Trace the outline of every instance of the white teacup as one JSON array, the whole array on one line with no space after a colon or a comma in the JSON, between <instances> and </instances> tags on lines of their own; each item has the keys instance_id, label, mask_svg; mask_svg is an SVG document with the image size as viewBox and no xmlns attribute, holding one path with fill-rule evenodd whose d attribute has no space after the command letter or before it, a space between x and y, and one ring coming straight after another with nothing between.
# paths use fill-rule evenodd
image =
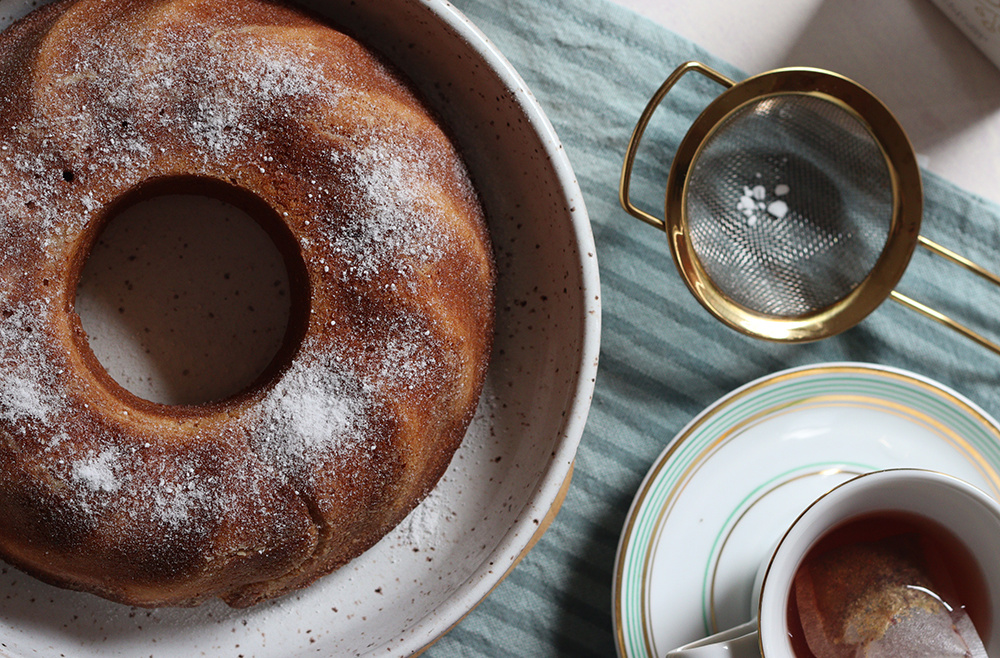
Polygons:
<instances>
[{"instance_id":1,"label":"white teacup","mask_svg":"<svg viewBox=\"0 0 1000 658\"><path fill-rule=\"evenodd\" d=\"M864 474L841 484L812 503L791 525L761 567L755 588L755 620L686 645L668 653L667 658L709 658L717 656L731 658L797 658L790 641L788 610L795 574L810 548L831 529L855 517L884 512L895 512L923 517L942 526L958 539L975 561L984 581L988 609L981 616L989 620L989 629L977 628L988 654L1000 657L1000 503L973 485L949 475L919 469L891 469Z\"/></svg>"}]
</instances>

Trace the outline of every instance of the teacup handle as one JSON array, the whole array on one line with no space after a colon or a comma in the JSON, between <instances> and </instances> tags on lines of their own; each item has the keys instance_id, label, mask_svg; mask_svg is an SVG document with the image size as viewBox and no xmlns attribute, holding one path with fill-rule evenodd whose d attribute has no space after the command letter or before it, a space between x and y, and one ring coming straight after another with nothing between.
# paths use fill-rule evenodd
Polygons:
<instances>
[{"instance_id":1,"label":"teacup handle","mask_svg":"<svg viewBox=\"0 0 1000 658\"><path fill-rule=\"evenodd\" d=\"M733 628L685 645L669 652L665 658L710 658L714 657L737 658L760 658L757 621L753 620Z\"/></svg>"},{"instance_id":2,"label":"teacup handle","mask_svg":"<svg viewBox=\"0 0 1000 658\"><path fill-rule=\"evenodd\" d=\"M653 114L671 88L688 72L696 72L726 87L732 87L735 82L711 68L696 61L688 61L678 67L663 83L648 103L640 117L634 130L627 148L619 185L619 199L623 208L633 216L657 228L664 230L667 222L636 207L629 198L629 191L634 160L641 138Z\"/></svg>"}]
</instances>

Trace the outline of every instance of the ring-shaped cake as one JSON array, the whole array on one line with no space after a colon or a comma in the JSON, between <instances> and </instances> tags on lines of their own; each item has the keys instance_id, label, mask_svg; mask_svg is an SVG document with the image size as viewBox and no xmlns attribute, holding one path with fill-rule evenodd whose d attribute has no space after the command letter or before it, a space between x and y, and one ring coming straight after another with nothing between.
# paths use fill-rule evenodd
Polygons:
<instances>
[{"instance_id":1,"label":"ring-shaped cake","mask_svg":"<svg viewBox=\"0 0 1000 658\"><path fill-rule=\"evenodd\" d=\"M0 35L0 409L0 557L48 582L139 606L192 605L217 596L234 606L248 606L307 585L365 551L402 519L437 482L462 439L480 396L492 342L494 266L483 214L461 158L436 120L398 75L357 41L292 8L263 0L62 0L33 12ZM123 209L152 196L193 192L229 201L255 217L284 255L292 287L292 313L283 348L256 382L235 396L198 405L163 405L137 398L113 381L92 354L73 303L83 264L105 224Z\"/></svg>"}]
</instances>

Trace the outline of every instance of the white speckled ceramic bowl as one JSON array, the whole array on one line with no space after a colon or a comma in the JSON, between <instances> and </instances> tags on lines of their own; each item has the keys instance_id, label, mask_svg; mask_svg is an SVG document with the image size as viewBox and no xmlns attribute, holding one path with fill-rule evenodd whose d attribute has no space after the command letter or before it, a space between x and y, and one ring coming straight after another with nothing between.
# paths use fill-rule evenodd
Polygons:
<instances>
[{"instance_id":1,"label":"white speckled ceramic bowl","mask_svg":"<svg viewBox=\"0 0 1000 658\"><path fill-rule=\"evenodd\" d=\"M487 208L500 271L496 349L480 411L464 443L438 488L402 525L361 558L302 592L240 612L215 603L188 610L140 610L113 604L92 596L52 588L0 563L0 657L30 656L254 656L258 657L408 655L421 650L454 625L492 590L530 545L560 504L589 408L598 358L600 314L598 274L592 235L579 188L556 135L524 83L494 46L445 0L385 0L357 3L346 0L311 0L310 6L375 46L405 71L440 113L463 150ZM39 4L30 0L8 0L0 10L0 29Z\"/></svg>"}]
</instances>

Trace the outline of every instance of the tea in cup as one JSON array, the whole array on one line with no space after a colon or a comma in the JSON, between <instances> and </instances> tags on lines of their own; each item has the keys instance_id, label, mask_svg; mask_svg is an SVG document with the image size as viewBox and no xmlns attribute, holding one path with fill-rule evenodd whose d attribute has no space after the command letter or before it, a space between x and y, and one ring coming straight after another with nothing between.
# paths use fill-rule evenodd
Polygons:
<instances>
[{"instance_id":1,"label":"tea in cup","mask_svg":"<svg viewBox=\"0 0 1000 658\"><path fill-rule=\"evenodd\" d=\"M806 658L948 656L975 658L1000 657L1000 503L986 493L955 477L919 469L892 469L865 474L843 483L813 502L792 524L760 568L755 587L755 620L668 652L668 658L761 658Z\"/></svg>"}]
</instances>

